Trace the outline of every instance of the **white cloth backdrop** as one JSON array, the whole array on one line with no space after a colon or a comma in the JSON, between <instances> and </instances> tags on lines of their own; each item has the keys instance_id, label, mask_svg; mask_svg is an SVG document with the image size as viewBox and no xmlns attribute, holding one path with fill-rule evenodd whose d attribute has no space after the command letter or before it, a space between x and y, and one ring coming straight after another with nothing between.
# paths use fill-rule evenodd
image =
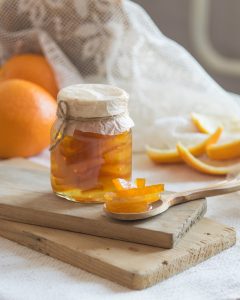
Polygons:
<instances>
[{"instance_id":1,"label":"white cloth backdrop","mask_svg":"<svg viewBox=\"0 0 240 300\"><path fill-rule=\"evenodd\" d=\"M182 47L162 34L142 8L128 0L63 0L59 1L47 0L0 0L0 62L4 62L9 57L18 53L33 52L39 52L45 55L55 71L60 87L75 83L88 82L110 83L126 89L130 95L130 113L136 125L134 129L134 150L143 152L145 143L152 144L161 147L172 147L179 139L187 145L201 140L203 136L193 134L195 128L188 122L189 115L192 111L230 117L240 115L240 108L231 97L212 79L208 75L190 54ZM186 123L182 129L182 119Z\"/></svg>"}]
</instances>

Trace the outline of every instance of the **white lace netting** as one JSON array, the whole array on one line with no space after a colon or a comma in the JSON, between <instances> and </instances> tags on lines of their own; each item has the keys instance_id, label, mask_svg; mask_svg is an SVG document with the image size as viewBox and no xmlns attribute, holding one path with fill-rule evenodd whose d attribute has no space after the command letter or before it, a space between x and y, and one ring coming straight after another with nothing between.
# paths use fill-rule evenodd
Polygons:
<instances>
[{"instance_id":1,"label":"white lace netting","mask_svg":"<svg viewBox=\"0 0 240 300\"><path fill-rule=\"evenodd\" d=\"M223 90L215 81L210 78L207 74L188 52L179 45L165 37L157 28L143 9L130 1L106 0L0 0L0 64L14 54L29 52L42 53L46 56L55 72L60 87L76 83L87 82L108 83L116 85L126 90L130 95L130 114L135 122L134 135L134 149L138 151L143 150L146 143L161 147L172 147L178 139L188 144L202 139L205 135L192 133L196 131L189 120L189 113L193 111L217 115L232 116L240 115L240 108L228 93Z\"/></svg>"}]
</instances>

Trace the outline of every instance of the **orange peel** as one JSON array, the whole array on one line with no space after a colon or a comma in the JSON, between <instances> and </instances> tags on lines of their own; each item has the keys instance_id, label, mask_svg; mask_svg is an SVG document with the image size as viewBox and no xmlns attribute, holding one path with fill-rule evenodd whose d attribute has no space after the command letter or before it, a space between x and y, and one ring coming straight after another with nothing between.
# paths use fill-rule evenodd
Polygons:
<instances>
[{"instance_id":1,"label":"orange peel","mask_svg":"<svg viewBox=\"0 0 240 300\"><path fill-rule=\"evenodd\" d=\"M216 116L206 115L198 113L191 113L191 118L194 124L198 130L199 132L204 133L210 134L214 132L218 127L223 127L225 131L230 132L239 132L240 130L240 119L221 116Z\"/></svg>"},{"instance_id":2,"label":"orange peel","mask_svg":"<svg viewBox=\"0 0 240 300\"><path fill-rule=\"evenodd\" d=\"M213 132L212 129L220 126L220 124L215 122L212 120L210 121L208 116L201 114L196 113L192 113L191 115L191 119L198 130L198 131L202 133L206 133L209 134Z\"/></svg>"},{"instance_id":3,"label":"orange peel","mask_svg":"<svg viewBox=\"0 0 240 300\"><path fill-rule=\"evenodd\" d=\"M136 187L129 181L119 178L115 178L113 182L117 192L112 192L104 194L106 208L108 211L118 213L130 213L145 212L151 208L150 204L160 199L160 194L164 189L164 184L158 184L149 186L145 186L146 180L143 178L137 178L135 181Z\"/></svg>"},{"instance_id":4,"label":"orange peel","mask_svg":"<svg viewBox=\"0 0 240 300\"><path fill-rule=\"evenodd\" d=\"M123 198L119 197L116 193L106 193L104 197L105 201L106 209L111 212L122 213L132 213L143 212L148 210L151 208L150 204L160 199L160 197L158 193L145 195L141 196L132 196L127 198Z\"/></svg>"},{"instance_id":5,"label":"orange peel","mask_svg":"<svg viewBox=\"0 0 240 300\"><path fill-rule=\"evenodd\" d=\"M113 183L117 191L118 190L122 190L132 188L133 186L131 182L121 178L116 178L112 180Z\"/></svg>"},{"instance_id":6,"label":"orange peel","mask_svg":"<svg viewBox=\"0 0 240 300\"><path fill-rule=\"evenodd\" d=\"M115 201L117 205L118 203L119 205L123 204L127 204L131 205L133 203L150 203L160 200L159 193L157 193L149 194L141 196L132 196L127 198L119 197L117 193L113 192L110 192L105 194L105 200L108 201Z\"/></svg>"},{"instance_id":7,"label":"orange peel","mask_svg":"<svg viewBox=\"0 0 240 300\"><path fill-rule=\"evenodd\" d=\"M174 163L181 162L183 161L181 157L176 149L166 150L159 149L153 148L149 146L146 146L147 154L152 161L156 163ZM209 136L203 141L200 143L190 147L188 147L189 152L196 156L199 156L205 153L207 147L211 145L216 143L219 139L222 133L223 129L222 127L218 127L215 131L214 133Z\"/></svg>"},{"instance_id":8,"label":"orange peel","mask_svg":"<svg viewBox=\"0 0 240 300\"><path fill-rule=\"evenodd\" d=\"M226 175L233 171L236 166L231 166L219 167L207 164L192 155L189 150L180 143L178 143L176 147L177 147L177 150L180 156L185 163L194 169L198 171L206 174L215 175Z\"/></svg>"},{"instance_id":9,"label":"orange peel","mask_svg":"<svg viewBox=\"0 0 240 300\"><path fill-rule=\"evenodd\" d=\"M130 206L128 202L123 203L122 201L118 201L114 200L115 201L107 202L105 203L106 209L111 212L114 213L139 213L143 212L148 211L150 207L149 203L144 202L138 203L131 203L131 205Z\"/></svg>"},{"instance_id":10,"label":"orange peel","mask_svg":"<svg viewBox=\"0 0 240 300\"><path fill-rule=\"evenodd\" d=\"M138 178L134 181L136 182L136 186L139 188L144 188L146 183L146 182L145 178Z\"/></svg>"},{"instance_id":11,"label":"orange peel","mask_svg":"<svg viewBox=\"0 0 240 300\"><path fill-rule=\"evenodd\" d=\"M211 145L207 147L206 152L209 158L216 160L226 160L231 159L240 158L240 140L234 140L234 141L227 143L221 144Z\"/></svg>"},{"instance_id":12,"label":"orange peel","mask_svg":"<svg viewBox=\"0 0 240 300\"><path fill-rule=\"evenodd\" d=\"M148 194L159 193L163 191L164 191L164 184L155 184L157 185L146 186L142 188L133 188L121 190L117 191L117 195L120 197L124 197L139 196L147 195Z\"/></svg>"}]
</instances>

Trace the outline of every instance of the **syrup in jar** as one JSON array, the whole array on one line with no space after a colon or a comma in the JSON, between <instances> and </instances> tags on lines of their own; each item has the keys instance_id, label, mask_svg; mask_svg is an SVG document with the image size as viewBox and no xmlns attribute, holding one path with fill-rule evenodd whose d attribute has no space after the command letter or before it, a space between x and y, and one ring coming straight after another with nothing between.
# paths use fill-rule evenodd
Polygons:
<instances>
[{"instance_id":1,"label":"syrup in jar","mask_svg":"<svg viewBox=\"0 0 240 300\"><path fill-rule=\"evenodd\" d=\"M59 196L73 201L86 202L104 202L104 193L114 191L114 186L112 180L115 178L131 179L132 169L132 138L131 129L133 123L128 114L127 108L128 96L124 91L116 87L105 85L84 85L71 86L61 90L58 95L58 118L53 127L52 132L51 161L51 182L53 191Z\"/></svg>"}]
</instances>

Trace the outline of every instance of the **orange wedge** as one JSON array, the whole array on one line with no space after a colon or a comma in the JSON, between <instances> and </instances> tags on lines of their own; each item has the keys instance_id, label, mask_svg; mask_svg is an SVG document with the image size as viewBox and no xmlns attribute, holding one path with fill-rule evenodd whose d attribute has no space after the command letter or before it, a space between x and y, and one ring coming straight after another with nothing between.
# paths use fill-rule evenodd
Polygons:
<instances>
[{"instance_id":1,"label":"orange wedge","mask_svg":"<svg viewBox=\"0 0 240 300\"><path fill-rule=\"evenodd\" d=\"M177 146L177 150L180 156L185 163L196 170L200 171L200 172L212 175L225 175L229 173L235 169L236 167L237 166L232 166L218 167L211 165L208 164L203 162L192 155L189 150L180 143L178 143Z\"/></svg>"},{"instance_id":2,"label":"orange wedge","mask_svg":"<svg viewBox=\"0 0 240 300\"><path fill-rule=\"evenodd\" d=\"M222 144L208 146L206 151L209 158L216 160L225 160L229 159L240 158L240 140L236 140L231 142Z\"/></svg>"},{"instance_id":3,"label":"orange wedge","mask_svg":"<svg viewBox=\"0 0 240 300\"><path fill-rule=\"evenodd\" d=\"M223 127L225 131L230 132L240 132L240 119L221 116L215 116L207 115L196 113L191 113L191 118L193 122L197 128L201 133L206 133L210 134L214 132L218 127Z\"/></svg>"},{"instance_id":4,"label":"orange wedge","mask_svg":"<svg viewBox=\"0 0 240 300\"><path fill-rule=\"evenodd\" d=\"M181 162L182 160L177 150L176 149L166 150L153 148L149 146L146 146L147 154L152 161L156 163L172 163ZM219 139L223 130L222 127L220 127L216 129L216 130L213 134L209 136L202 142L193 146L189 147L188 148L189 152L196 156L199 156L205 153L207 147L211 145L216 143Z\"/></svg>"}]
</instances>

